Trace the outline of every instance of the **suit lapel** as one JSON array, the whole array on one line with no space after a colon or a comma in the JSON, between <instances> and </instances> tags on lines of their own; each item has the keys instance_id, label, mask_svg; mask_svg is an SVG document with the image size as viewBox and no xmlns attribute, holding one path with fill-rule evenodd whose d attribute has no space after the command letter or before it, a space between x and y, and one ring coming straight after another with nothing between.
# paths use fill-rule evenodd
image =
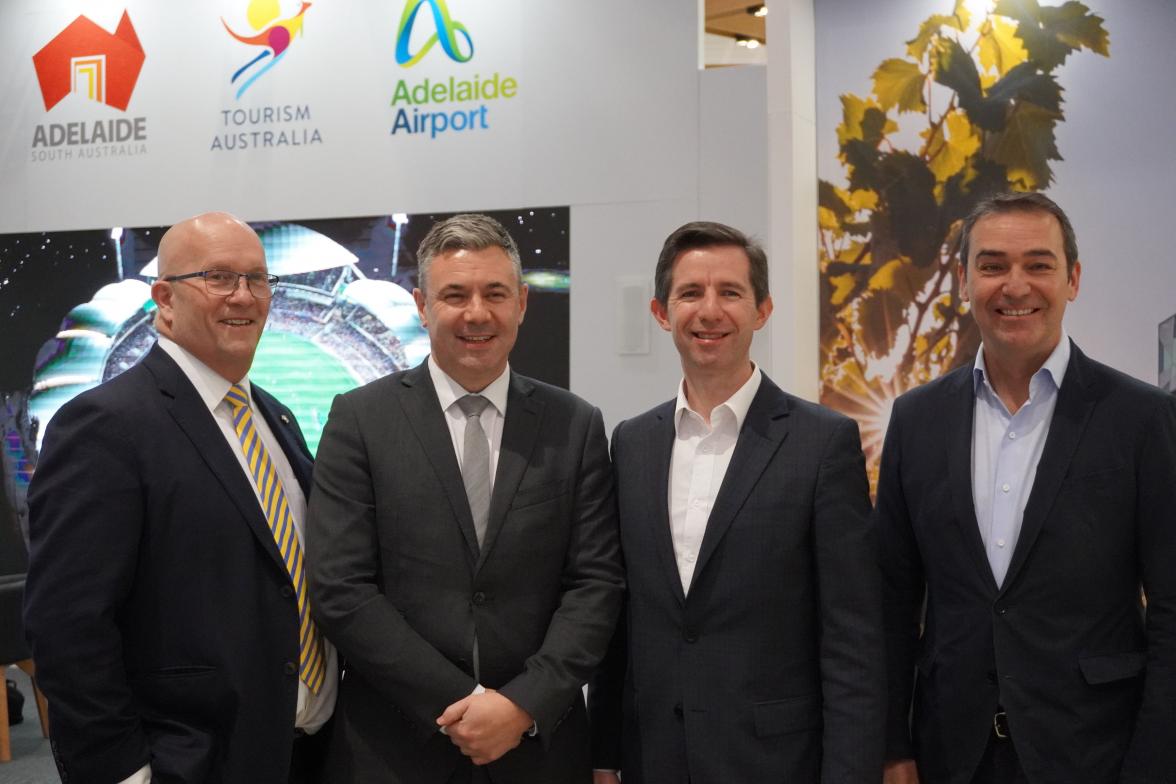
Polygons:
<instances>
[{"instance_id":1,"label":"suit lapel","mask_svg":"<svg viewBox=\"0 0 1176 784\"><path fill-rule=\"evenodd\" d=\"M306 498L309 498L313 461L291 412L275 398L255 384L251 384L254 407L264 418L284 453Z\"/></svg>"},{"instance_id":2,"label":"suit lapel","mask_svg":"<svg viewBox=\"0 0 1176 784\"><path fill-rule=\"evenodd\" d=\"M466 541L470 563L476 562L479 549L471 513L450 433L428 371L427 361L403 374L399 379L405 393L397 396L405 416L443 488L446 497Z\"/></svg>"},{"instance_id":3,"label":"suit lapel","mask_svg":"<svg viewBox=\"0 0 1176 784\"><path fill-rule=\"evenodd\" d=\"M674 417L675 401L671 401L655 409L655 419L650 447L652 451L651 459L645 466L653 474L640 487L659 488L653 494L652 502L654 513L649 521L653 525L654 548L672 592L680 604L684 604L685 597L674 551L668 501L671 478L670 474L671 458L675 437ZM639 494L644 495L643 488Z\"/></svg>"},{"instance_id":4,"label":"suit lapel","mask_svg":"<svg viewBox=\"0 0 1176 784\"><path fill-rule=\"evenodd\" d=\"M1057 496L1094 407L1094 398L1090 393L1090 369L1084 355L1071 342L1071 356L1062 387L1058 391L1058 398L1022 520L1022 525L1002 590L1007 590L1026 560Z\"/></svg>"},{"instance_id":5,"label":"suit lapel","mask_svg":"<svg viewBox=\"0 0 1176 784\"><path fill-rule=\"evenodd\" d=\"M478 563L479 569L485 561L504 523L505 517L529 463L540 428L544 406L533 394L535 386L524 378L511 372L507 406L489 511L486 533Z\"/></svg>"},{"instance_id":6,"label":"suit lapel","mask_svg":"<svg viewBox=\"0 0 1176 784\"><path fill-rule=\"evenodd\" d=\"M692 581L696 582L740 509L756 485L768 463L784 441L788 432L789 403L783 392L765 375L748 411L733 454L708 520Z\"/></svg>"},{"instance_id":7,"label":"suit lapel","mask_svg":"<svg viewBox=\"0 0 1176 784\"><path fill-rule=\"evenodd\" d=\"M990 564L988 560L976 517L972 481L972 445L975 398L973 368L969 365L959 370L948 386L947 409L942 419L946 424L942 432L945 438L944 451L946 455L951 495L955 511L954 519L959 528L963 546L969 553L986 587L995 594L997 588Z\"/></svg>"},{"instance_id":8,"label":"suit lapel","mask_svg":"<svg viewBox=\"0 0 1176 784\"><path fill-rule=\"evenodd\" d=\"M220 429L192 384L175 363L162 349L157 346L142 361L155 378L169 414L190 440L198 453L239 511L262 548L287 577L289 572L280 554L249 479L240 468L239 463Z\"/></svg>"}]
</instances>

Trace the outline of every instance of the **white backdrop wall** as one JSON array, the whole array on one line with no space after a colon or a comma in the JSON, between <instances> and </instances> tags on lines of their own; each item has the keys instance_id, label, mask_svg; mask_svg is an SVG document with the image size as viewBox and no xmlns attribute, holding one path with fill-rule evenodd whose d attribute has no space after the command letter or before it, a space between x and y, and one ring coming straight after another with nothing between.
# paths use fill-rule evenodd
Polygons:
<instances>
[{"instance_id":1,"label":"white backdrop wall","mask_svg":"<svg viewBox=\"0 0 1176 784\"><path fill-rule=\"evenodd\" d=\"M701 215L703 183L716 182L707 210L737 183L721 176L728 155L735 171L751 170L763 155L764 107L746 121L755 145L728 144L731 128L712 135L707 151L700 147L701 94L707 95L698 66L698 16L695 4L669 0L538 3L519 0L448 0L448 12L469 31L475 51L467 63L452 61L438 45L413 68L398 66L393 53L405 0L314 0L283 57L238 99L237 89L266 59L233 84L231 74L264 49L235 41L224 29L251 34L247 0L183 3L129 0L4 0L0 19L0 233L165 224L206 209L227 209L250 221L558 205L572 206L571 388L602 407L610 424L670 395L679 370L667 335L652 334L650 355L620 357L610 334L616 276L651 275L657 251L669 230ZM126 112L72 93L46 111L31 57L83 13L105 31L113 32L126 10L146 57ZM391 105L399 79L411 86L495 74L518 82L515 97L444 106L445 111L486 105L487 128L437 134L392 132L398 108ZM33 145L53 125L142 117L145 139L91 158L77 145ZM744 198L715 216L765 234L762 203ZM411 40L414 53L434 30L428 1L420 11ZM268 131L302 143L258 147L255 132ZM280 19L297 14L300 4L284 0ZM713 90L708 94L730 110L732 96ZM759 76L739 89L753 101ZM293 119L265 122L266 107ZM243 133L251 140L247 150L229 141Z\"/></svg>"}]
</instances>

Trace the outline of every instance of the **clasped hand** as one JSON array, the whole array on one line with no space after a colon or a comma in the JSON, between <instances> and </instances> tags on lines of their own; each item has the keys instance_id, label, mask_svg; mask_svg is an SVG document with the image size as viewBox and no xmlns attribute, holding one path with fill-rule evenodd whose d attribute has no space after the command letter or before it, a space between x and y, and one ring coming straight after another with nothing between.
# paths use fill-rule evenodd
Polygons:
<instances>
[{"instance_id":1,"label":"clasped hand","mask_svg":"<svg viewBox=\"0 0 1176 784\"><path fill-rule=\"evenodd\" d=\"M474 764L484 765L501 757L520 743L524 734L529 731L533 724L532 717L512 701L496 691L488 689L482 693L470 695L448 706L436 722L465 756L470 757Z\"/></svg>"}]
</instances>

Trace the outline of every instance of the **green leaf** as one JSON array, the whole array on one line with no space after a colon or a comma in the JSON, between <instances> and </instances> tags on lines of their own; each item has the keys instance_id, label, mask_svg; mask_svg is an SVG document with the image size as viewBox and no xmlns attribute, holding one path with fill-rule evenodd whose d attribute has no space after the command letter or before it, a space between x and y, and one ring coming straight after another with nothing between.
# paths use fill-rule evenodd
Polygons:
<instances>
[{"instance_id":1,"label":"green leaf","mask_svg":"<svg viewBox=\"0 0 1176 784\"><path fill-rule=\"evenodd\" d=\"M1044 71L1048 72L1062 64L1070 53L1077 49L1084 47L1109 57L1109 36L1103 25L1103 18L1089 12L1089 8L1076 0L1071 0L1057 7L1041 7L1036 0L998 0L993 13L1014 19L1018 22L1016 35L1023 43L1031 59Z\"/></svg>"},{"instance_id":2,"label":"green leaf","mask_svg":"<svg viewBox=\"0 0 1176 784\"><path fill-rule=\"evenodd\" d=\"M981 138L962 111L955 110L945 116L943 123L935 128L927 145L929 156L928 164L938 183L942 183L964 169L972 155L980 148Z\"/></svg>"},{"instance_id":3,"label":"green leaf","mask_svg":"<svg viewBox=\"0 0 1176 784\"><path fill-rule=\"evenodd\" d=\"M936 178L923 160L917 156L903 151L883 155L877 167L881 183L880 192L889 222L889 228L900 254L909 258L916 266L925 266L935 261L942 239L942 231L938 225L938 206L934 194ZM880 257L875 253L875 263L887 261L895 256Z\"/></svg>"},{"instance_id":4,"label":"green leaf","mask_svg":"<svg viewBox=\"0 0 1176 784\"><path fill-rule=\"evenodd\" d=\"M1015 106L1011 112L1004 130L989 137L986 143L986 154L993 160L1005 166L1008 182L1016 188L1024 190L1037 190L1046 188L1053 181L1049 160L1062 160L1055 141L1054 127L1059 115L1030 103L1020 103Z\"/></svg>"},{"instance_id":5,"label":"green leaf","mask_svg":"<svg viewBox=\"0 0 1176 784\"><path fill-rule=\"evenodd\" d=\"M885 357L893 349L898 330L907 324L907 313L910 303L894 292L889 290L872 291L860 300L858 315L862 341L867 351L876 358Z\"/></svg>"},{"instance_id":6,"label":"green leaf","mask_svg":"<svg viewBox=\"0 0 1176 784\"><path fill-rule=\"evenodd\" d=\"M1024 62L1010 70L1007 74L992 86L986 97L986 102L999 105L1003 111L1013 101L1027 101L1052 112L1059 113L1061 102L1061 88L1053 74L1041 73L1032 62Z\"/></svg>"},{"instance_id":7,"label":"green leaf","mask_svg":"<svg viewBox=\"0 0 1176 784\"><path fill-rule=\"evenodd\" d=\"M926 76L916 63L897 58L891 58L882 62L873 75L874 93L882 110L887 111L896 105L900 112L922 111L926 109L923 93Z\"/></svg>"},{"instance_id":8,"label":"green leaf","mask_svg":"<svg viewBox=\"0 0 1176 784\"><path fill-rule=\"evenodd\" d=\"M1014 67L1028 59L1028 53L1016 35L1016 26L998 16L992 15L983 27L979 39L979 57L981 65L986 71L995 71L998 77L1003 76Z\"/></svg>"},{"instance_id":9,"label":"green leaf","mask_svg":"<svg viewBox=\"0 0 1176 784\"><path fill-rule=\"evenodd\" d=\"M999 117L995 118L985 112L980 76L975 62L957 41L944 39L937 48L934 80L957 93L959 105L968 115L972 122L988 130L994 130L999 127Z\"/></svg>"},{"instance_id":10,"label":"green leaf","mask_svg":"<svg viewBox=\"0 0 1176 784\"><path fill-rule=\"evenodd\" d=\"M922 23L916 36L912 39L906 42L908 55L916 60L921 60L933 38L938 35L939 31L945 26L961 31L967 27L967 19L962 21L953 15L936 14L929 17ZM963 3L956 3L958 8Z\"/></svg>"}]
</instances>

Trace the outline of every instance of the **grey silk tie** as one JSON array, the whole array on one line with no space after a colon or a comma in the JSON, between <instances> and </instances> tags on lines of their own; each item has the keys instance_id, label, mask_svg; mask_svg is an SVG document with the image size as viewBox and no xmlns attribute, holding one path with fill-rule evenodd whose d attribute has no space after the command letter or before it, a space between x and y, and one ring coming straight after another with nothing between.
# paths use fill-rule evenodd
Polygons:
<instances>
[{"instance_id":1,"label":"grey silk tie","mask_svg":"<svg viewBox=\"0 0 1176 784\"><path fill-rule=\"evenodd\" d=\"M462 462L462 474L479 547L483 544L487 526L490 501L490 452L488 440L479 417L491 401L479 395L467 395L457 400L457 404L466 417Z\"/></svg>"}]
</instances>

